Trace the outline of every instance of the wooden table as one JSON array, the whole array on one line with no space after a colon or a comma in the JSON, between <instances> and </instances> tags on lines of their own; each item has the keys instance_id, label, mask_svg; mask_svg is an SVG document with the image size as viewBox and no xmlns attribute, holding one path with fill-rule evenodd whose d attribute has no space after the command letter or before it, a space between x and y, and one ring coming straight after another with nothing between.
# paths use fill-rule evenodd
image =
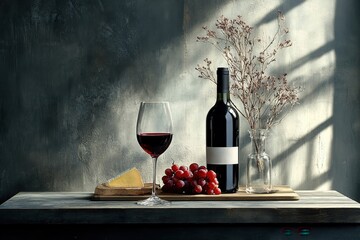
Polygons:
<instances>
[{"instance_id":1,"label":"wooden table","mask_svg":"<svg viewBox=\"0 0 360 240\"><path fill-rule=\"evenodd\" d=\"M133 236L126 239L236 239L360 239L360 204L335 191L296 191L301 198L296 201L172 201L171 206L153 207L147 207L136 205L134 201L91 201L92 193L76 192L20 192L0 206L0 239L16 239L24 234L29 239L39 239L43 237L50 239L102 239L120 239L125 236Z\"/></svg>"}]
</instances>

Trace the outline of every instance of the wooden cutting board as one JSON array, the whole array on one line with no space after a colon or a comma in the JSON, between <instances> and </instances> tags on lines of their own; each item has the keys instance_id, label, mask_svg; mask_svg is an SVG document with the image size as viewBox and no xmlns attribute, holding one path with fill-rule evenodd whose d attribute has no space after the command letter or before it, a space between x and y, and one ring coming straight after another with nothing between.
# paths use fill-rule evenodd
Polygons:
<instances>
[{"instance_id":1,"label":"wooden cutting board","mask_svg":"<svg viewBox=\"0 0 360 240\"><path fill-rule=\"evenodd\" d=\"M143 188L130 188L114 187L110 187L105 183L101 183L103 184L100 184L96 187L94 192L94 196L102 196L100 197L107 196L133 196L150 195L152 191L152 183L145 183ZM157 191L159 191L160 187L161 186L157 185Z\"/></svg>"},{"instance_id":2,"label":"wooden cutting board","mask_svg":"<svg viewBox=\"0 0 360 240\"><path fill-rule=\"evenodd\" d=\"M198 194L194 195L185 194L165 193L158 188L157 191L158 196L165 200L174 201L242 201L284 201L288 200L290 201L299 200L299 195L287 185L281 185L279 186L273 186L273 193L261 194L250 194L246 193L244 187L240 187L238 192L235 193L215 195ZM125 200L134 201L148 198L151 193L151 184L145 184L145 187L142 189L129 189L109 188L104 185L100 185L96 187L92 200Z\"/></svg>"}]
</instances>

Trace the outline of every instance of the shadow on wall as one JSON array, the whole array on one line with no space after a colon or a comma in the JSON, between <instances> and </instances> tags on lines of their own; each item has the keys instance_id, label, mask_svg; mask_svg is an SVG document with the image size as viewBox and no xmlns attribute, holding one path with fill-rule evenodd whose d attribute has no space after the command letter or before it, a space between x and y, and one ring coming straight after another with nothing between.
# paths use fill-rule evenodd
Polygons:
<instances>
[{"instance_id":1,"label":"shadow on wall","mask_svg":"<svg viewBox=\"0 0 360 240\"><path fill-rule=\"evenodd\" d=\"M16 1L6 0L0 2L0 74L1 78L0 99L0 203L20 191L91 191L96 184L121 171L128 167L133 159L141 160L147 156L130 155L129 136L119 136L119 127L126 132L129 128L125 113L137 111L138 105L138 96L151 97L161 92L166 79L157 77L164 75L165 68L158 64L162 48L176 39L182 39L183 32L184 1L173 0L169 1L156 0L149 4L146 0L128 1L25 1ZM226 2L206 2L206 10L201 10L199 14L210 15ZM194 25L203 17L190 19ZM120 162L118 158L124 158L128 162ZM140 149L134 139L135 149ZM117 109L125 105L126 109Z\"/></svg>"},{"instance_id":2,"label":"shadow on wall","mask_svg":"<svg viewBox=\"0 0 360 240\"><path fill-rule=\"evenodd\" d=\"M360 202L360 177L358 172L360 168L359 154L360 138L360 66L360 48L359 44L360 40L360 18L359 14L360 6L360 2L356 0L343 1L337 0L335 20L334 26L335 34L336 70L334 78L334 96L333 113L334 135L332 147L333 164L332 168L333 184L334 189L347 195Z\"/></svg>"}]
</instances>

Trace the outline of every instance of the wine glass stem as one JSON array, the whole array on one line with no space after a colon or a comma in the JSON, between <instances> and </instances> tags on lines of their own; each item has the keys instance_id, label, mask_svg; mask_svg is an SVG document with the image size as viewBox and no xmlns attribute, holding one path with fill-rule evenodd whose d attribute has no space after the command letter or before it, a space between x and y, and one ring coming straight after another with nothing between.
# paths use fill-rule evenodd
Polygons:
<instances>
[{"instance_id":1,"label":"wine glass stem","mask_svg":"<svg viewBox=\"0 0 360 240\"><path fill-rule=\"evenodd\" d=\"M157 158L155 157L152 158L153 162L153 179L152 192L152 196L155 197L156 193L155 194L156 183L156 179L157 163Z\"/></svg>"}]
</instances>

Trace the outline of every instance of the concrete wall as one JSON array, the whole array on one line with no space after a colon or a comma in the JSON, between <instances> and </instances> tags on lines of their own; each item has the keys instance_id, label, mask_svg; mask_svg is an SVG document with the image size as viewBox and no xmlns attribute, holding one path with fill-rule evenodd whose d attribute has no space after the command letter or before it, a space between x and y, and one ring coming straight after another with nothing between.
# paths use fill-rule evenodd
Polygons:
<instances>
[{"instance_id":1,"label":"concrete wall","mask_svg":"<svg viewBox=\"0 0 360 240\"><path fill-rule=\"evenodd\" d=\"M171 102L174 122L174 139L169 149L159 158L158 179L163 174L163 170L174 161L180 164L205 163L205 116L215 100L215 84L199 79L194 67L206 57L213 59L216 65L224 64L218 52L212 46L196 43L196 36L201 35L203 25L213 26L216 18L223 14L229 17L241 15L264 36L270 36L275 29L277 9L285 13L293 46L280 54L272 72L287 72L289 81L304 86L300 104L273 130L267 142L267 151L273 158L273 184L287 184L296 189L335 189L360 202L359 151L360 133L359 54L359 3L355 0L316 0L258 0L236 1L144 0L34 1L20 1L2 0L0 4L0 203L20 191L93 191L97 184L115 176L126 169L135 166L141 170L146 181L151 181L151 160L138 145L135 135L135 124L140 100L167 100ZM246 122L241 120L241 181L243 185L245 158L250 149Z\"/></svg>"}]
</instances>

